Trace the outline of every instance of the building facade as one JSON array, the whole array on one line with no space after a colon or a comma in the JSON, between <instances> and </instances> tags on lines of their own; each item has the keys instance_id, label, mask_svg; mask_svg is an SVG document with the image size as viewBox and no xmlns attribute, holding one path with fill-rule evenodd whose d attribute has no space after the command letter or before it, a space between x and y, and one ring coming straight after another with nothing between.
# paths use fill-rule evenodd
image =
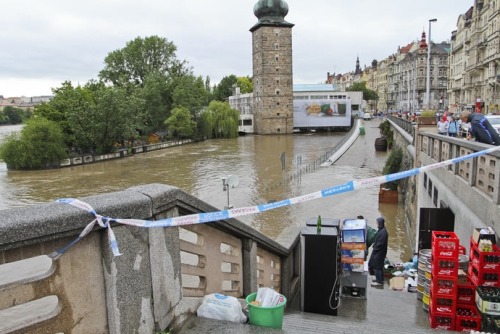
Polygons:
<instances>
[{"instance_id":1,"label":"building facade","mask_svg":"<svg viewBox=\"0 0 500 334\"><path fill-rule=\"evenodd\" d=\"M450 68L450 80L448 84L448 93L450 97L450 109L456 110L471 109L486 114L491 113L500 114L499 102L500 73L500 0L475 0L474 5L457 19L457 30L452 33Z\"/></svg>"}]
</instances>

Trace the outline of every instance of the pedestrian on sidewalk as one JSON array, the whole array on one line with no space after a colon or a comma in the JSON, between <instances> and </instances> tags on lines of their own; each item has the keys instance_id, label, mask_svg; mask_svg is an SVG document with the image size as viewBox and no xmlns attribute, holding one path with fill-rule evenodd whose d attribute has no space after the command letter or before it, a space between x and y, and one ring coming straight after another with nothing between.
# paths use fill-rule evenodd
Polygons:
<instances>
[{"instance_id":1,"label":"pedestrian on sidewalk","mask_svg":"<svg viewBox=\"0 0 500 334\"><path fill-rule=\"evenodd\" d=\"M449 122L446 120L445 116L441 116L441 117L437 124L438 134L444 135L448 135Z\"/></svg>"},{"instance_id":2,"label":"pedestrian on sidewalk","mask_svg":"<svg viewBox=\"0 0 500 334\"><path fill-rule=\"evenodd\" d=\"M452 137L457 137L457 134L459 130L459 124L454 115L451 115L450 118L448 130L448 135Z\"/></svg>"},{"instance_id":3,"label":"pedestrian on sidewalk","mask_svg":"<svg viewBox=\"0 0 500 334\"><path fill-rule=\"evenodd\" d=\"M385 219L382 217L376 218L378 231L377 232L374 244L372 246L372 251L368 265L369 268L373 268L375 272L375 279L370 286L378 287L376 286L383 286L384 280L384 264L387 253L388 245L388 234L385 228Z\"/></svg>"}]
</instances>

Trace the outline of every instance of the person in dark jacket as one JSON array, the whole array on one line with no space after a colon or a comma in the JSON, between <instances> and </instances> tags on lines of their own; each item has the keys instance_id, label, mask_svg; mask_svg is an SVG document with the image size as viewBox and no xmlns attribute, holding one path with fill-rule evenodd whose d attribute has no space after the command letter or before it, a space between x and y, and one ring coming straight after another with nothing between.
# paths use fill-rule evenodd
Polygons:
<instances>
[{"instance_id":1,"label":"person in dark jacket","mask_svg":"<svg viewBox=\"0 0 500 334\"><path fill-rule=\"evenodd\" d=\"M470 135L475 138L475 140L479 142L488 144L498 146L500 145L500 136L496 131L491 125L488 120L484 115L476 113L472 113L466 110L460 114L460 119L466 123L470 123Z\"/></svg>"},{"instance_id":2,"label":"person in dark jacket","mask_svg":"<svg viewBox=\"0 0 500 334\"><path fill-rule=\"evenodd\" d=\"M374 286L382 286L384 282L384 264L387 253L388 245L388 234L385 228L385 219L382 217L376 218L378 230L376 236L375 241L372 246L372 251L368 265L369 267L374 269L375 273L375 279L371 285Z\"/></svg>"}]
</instances>

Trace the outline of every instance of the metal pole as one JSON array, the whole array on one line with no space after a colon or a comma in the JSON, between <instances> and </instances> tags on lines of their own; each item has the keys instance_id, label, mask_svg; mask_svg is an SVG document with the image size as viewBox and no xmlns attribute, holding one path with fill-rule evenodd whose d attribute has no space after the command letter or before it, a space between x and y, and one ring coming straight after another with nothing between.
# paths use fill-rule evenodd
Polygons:
<instances>
[{"instance_id":1,"label":"metal pole","mask_svg":"<svg viewBox=\"0 0 500 334\"><path fill-rule=\"evenodd\" d=\"M437 21L437 19L430 19L429 21L428 42L428 49L427 68L426 89L426 109L429 110L430 108L430 81L431 83L430 76L430 71L431 51L431 23Z\"/></svg>"}]
</instances>

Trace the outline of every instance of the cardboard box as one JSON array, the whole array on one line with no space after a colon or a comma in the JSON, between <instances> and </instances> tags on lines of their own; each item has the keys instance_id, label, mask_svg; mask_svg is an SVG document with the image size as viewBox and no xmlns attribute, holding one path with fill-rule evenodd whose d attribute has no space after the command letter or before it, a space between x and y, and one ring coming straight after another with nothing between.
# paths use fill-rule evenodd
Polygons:
<instances>
[{"instance_id":1,"label":"cardboard box","mask_svg":"<svg viewBox=\"0 0 500 334\"><path fill-rule=\"evenodd\" d=\"M400 276L402 277L394 277L390 279L389 283L390 289L395 290L403 290L405 287L405 277L404 277Z\"/></svg>"},{"instance_id":2,"label":"cardboard box","mask_svg":"<svg viewBox=\"0 0 500 334\"><path fill-rule=\"evenodd\" d=\"M342 241L348 243L352 242L357 243L366 243L366 219L350 219L344 221L342 227Z\"/></svg>"},{"instance_id":3,"label":"cardboard box","mask_svg":"<svg viewBox=\"0 0 500 334\"><path fill-rule=\"evenodd\" d=\"M352 264L346 263L341 263L342 269L349 271L356 272L364 272L365 270L365 261L363 264L353 263Z\"/></svg>"},{"instance_id":4,"label":"cardboard box","mask_svg":"<svg viewBox=\"0 0 500 334\"><path fill-rule=\"evenodd\" d=\"M366 243L341 243L341 249L344 250L366 250Z\"/></svg>"},{"instance_id":5,"label":"cardboard box","mask_svg":"<svg viewBox=\"0 0 500 334\"><path fill-rule=\"evenodd\" d=\"M493 245L496 245L496 236L494 232L491 228L474 228L473 231L472 235L472 239L477 245L481 239L486 239L491 241ZM489 234L481 233L482 230L487 230L491 232Z\"/></svg>"}]
</instances>

